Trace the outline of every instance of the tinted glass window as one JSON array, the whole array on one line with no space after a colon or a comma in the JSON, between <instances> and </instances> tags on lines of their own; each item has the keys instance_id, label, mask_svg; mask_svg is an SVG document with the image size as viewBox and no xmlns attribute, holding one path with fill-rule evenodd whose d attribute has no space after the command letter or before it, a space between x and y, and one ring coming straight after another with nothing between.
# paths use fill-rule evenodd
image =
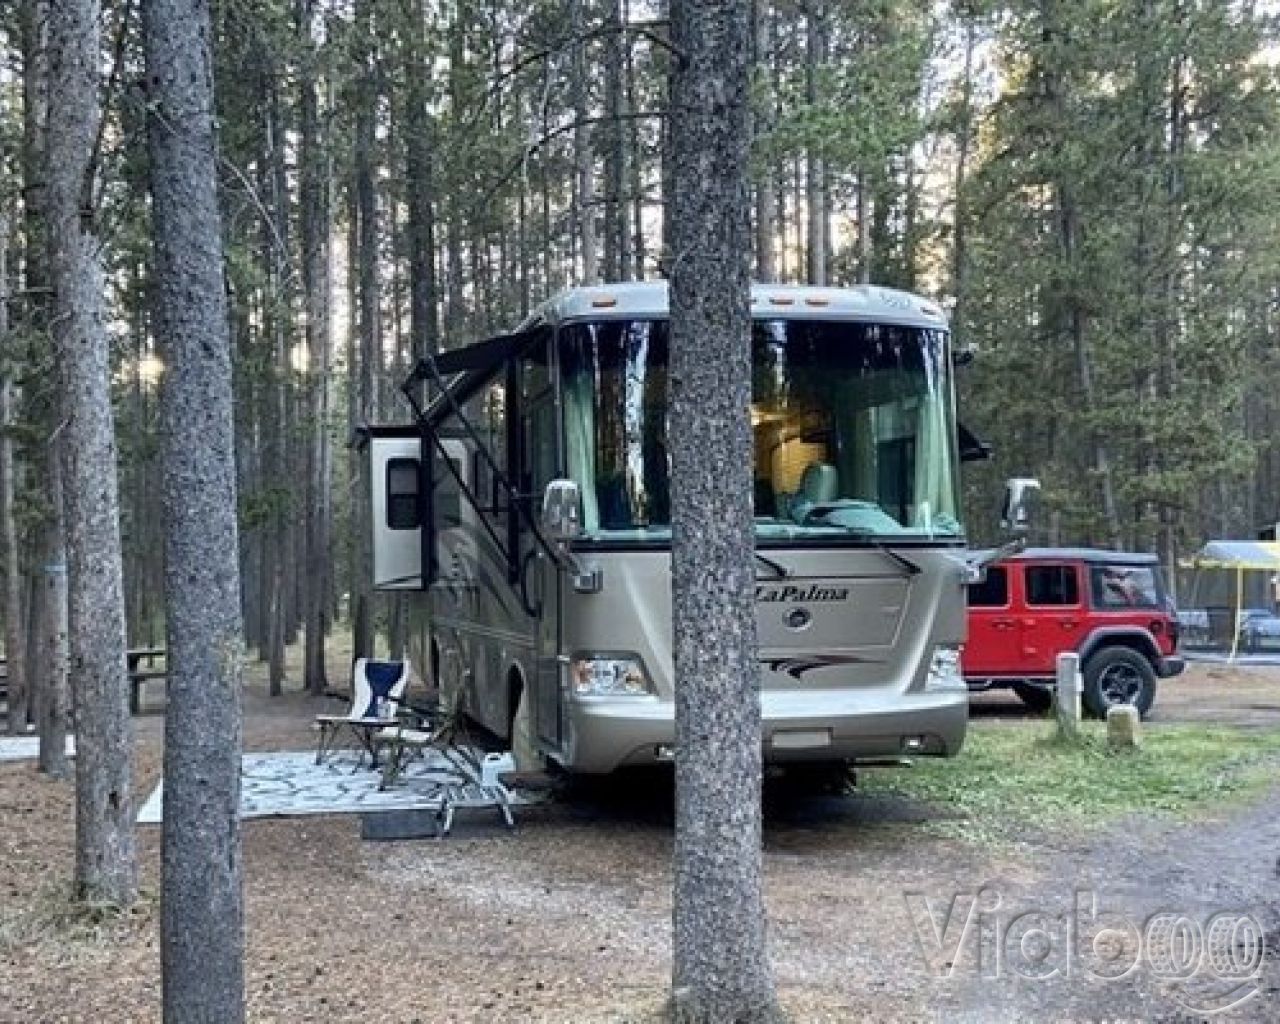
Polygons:
<instances>
[{"instance_id":1,"label":"tinted glass window","mask_svg":"<svg viewBox=\"0 0 1280 1024\"><path fill-rule=\"evenodd\" d=\"M419 528L421 524L419 505L419 463L418 459L398 458L387 462L386 501L387 527L393 530L406 530Z\"/></svg>"},{"instance_id":2,"label":"tinted glass window","mask_svg":"<svg viewBox=\"0 0 1280 1024\"><path fill-rule=\"evenodd\" d=\"M755 321L752 330L752 406L755 529L758 537L782 539L835 536L959 536L955 434L946 332L884 324L781 319ZM590 535L639 539L670 530L668 426L668 324L664 321L610 321L569 325L560 332L560 364L564 380L565 460L567 472L582 488L584 530Z\"/></svg>"},{"instance_id":3,"label":"tinted glass window","mask_svg":"<svg viewBox=\"0 0 1280 1024\"><path fill-rule=\"evenodd\" d=\"M461 522L461 494L457 475L461 473L461 465L457 459L451 457L447 459L448 466L438 466L435 493L435 511L437 528L446 529L459 526Z\"/></svg>"},{"instance_id":4,"label":"tinted glass window","mask_svg":"<svg viewBox=\"0 0 1280 1024\"><path fill-rule=\"evenodd\" d=\"M986 578L981 582L968 585L968 602L971 607L1003 607L1008 605L1008 576L1006 568L995 567L987 570Z\"/></svg>"},{"instance_id":5,"label":"tinted glass window","mask_svg":"<svg viewBox=\"0 0 1280 1024\"><path fill-rule=\"evenodd\" d=\"M1161 604L1157 575L1154 567L1132 566L1094 566L1091 571L1091 592L1094 605L1100 608L1159 608Z\"/></svg>"},{"instance_id":6,"label":"tinted glass window","mask_svg":"<svg viewBox=\"0 0 1280 1024\"><path fill-rule=\"evenodd\" d=\"M1074 566L1060 565L1026 566L1026 600L1028 605L1049 606L1075 605L1079 603L1079 590L1076 570Z\"/></svg>"}]
</instances>

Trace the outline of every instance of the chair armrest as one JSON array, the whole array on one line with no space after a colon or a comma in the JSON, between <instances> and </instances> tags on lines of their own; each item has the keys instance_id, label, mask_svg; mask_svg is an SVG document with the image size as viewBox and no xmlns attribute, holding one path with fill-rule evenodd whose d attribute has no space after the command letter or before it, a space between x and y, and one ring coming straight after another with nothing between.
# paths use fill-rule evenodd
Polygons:
<instances>
[{"instance_id":1,"label":"chair armrest","mask_svg":"<svg viewBox=\"0 0 1280 1024\"><path fill-rule=\"evenodd\" d=\"M397 706L397 714L402 717L428 723L432 722L440 715L440 708L438 703L426 704L419 704L402 697L400 698L389 698L390 702Z\"/></svg>"}]
</instances>

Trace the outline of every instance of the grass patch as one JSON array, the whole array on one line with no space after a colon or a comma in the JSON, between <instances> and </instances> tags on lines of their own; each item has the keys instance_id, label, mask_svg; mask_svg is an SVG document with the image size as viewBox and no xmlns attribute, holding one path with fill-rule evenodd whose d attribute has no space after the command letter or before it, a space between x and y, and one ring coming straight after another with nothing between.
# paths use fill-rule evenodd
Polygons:
<instances>
[{"instance_id":1,"label":"grass patch","mask_svg":"<svg viewBox=\"0 0 1280 1024\"><path fill-rule=\"evenodd\" d=\"M1274 783L1280 758L1280 731L1180 725L1145 731L1140 750L1112 753L1107 747L1102 723L1084 723L1077 738L1061 737L1050 722L1031 722L1017 725L971 723L964 750L956 759L922 759L909 768L861 774L858 786L868 794L893 795L931 804L944 816L929 827L943 834L981 840L1001 840L1026 827L1099 825L1134 812L1185 815L1209 806L1246 799Z\"/></svg>"},{"instance_id":2,"label":"grass patch","mask_svg":"<svg viewBox=\"0 0 1280 1024\"><path fill-rule=\"evenodd\" d=\"M159 905L154 893L142 892L133 906L125 909L113 904L77 901L72 898L70 884L65 881L51 881L42 885L27 897L22 905L0 908L0 953L10 953L20 948L52 944L65 948L73 946L108 947L117 944L123 935L149 924Z\"/></svg>"}]
</instances>

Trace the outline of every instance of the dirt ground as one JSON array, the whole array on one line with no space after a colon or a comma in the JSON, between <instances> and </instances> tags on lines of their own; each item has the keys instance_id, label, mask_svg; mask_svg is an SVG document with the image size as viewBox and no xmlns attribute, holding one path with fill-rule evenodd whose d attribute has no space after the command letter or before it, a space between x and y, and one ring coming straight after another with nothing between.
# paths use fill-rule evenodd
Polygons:
<instances>
[{"instance_id":1,"label":"dirt ground","mask_svg":"<svg viewBox=\"0 0 1280 1024\"><path fill-rule=\"evenodd\" d=\"M930 810L859 795L828 797L773 794L767 813L765 863L773 961L783 1002L794 1021L1043 1021L1280 1019L1280 863L1280 781L1261 802L1176 824L1140 817L1086 836L1027 831L1015 846L998 849L935 836L918 827ZM248 1015L253 1022L617 1022L658 1020L669 976L670 782L649 776L615 779L522 814L515 834L481 827L444 841L364 842L355 815L245 823ZM66 918L63 885L70 872L73 836L70 783L44 781L29 764L0 764L0 1022L159 1021L157 920L159 829L140 829L146 898L136 913L96 923ZM1239 670L1195 665L1184 678L1164 684L1152 722L1207 721L1280 729L1280 668ZM1223 937L1210 919L1225 912L1249 913L1270 933L1260 981L1235 984L1230 967L1189 973L1160 941L1160 924L1182 917L1182 934ZM332 705L293 694L270 700L255 685L246 700L246 745L252 749L307 749L312 714ZM1094 895L1104 923L1136 922L1144 948L1100 961L1089 920L1071 909ZM139 803L158 780L162 717L137 719ZM975 699L975 717L997 723L1022 714L1013 695L987 694ZM1138 961L1120 980L1098 980L1127 955ZM971 930L962 927L976 897Z\"/></svg>"}]
</instances>

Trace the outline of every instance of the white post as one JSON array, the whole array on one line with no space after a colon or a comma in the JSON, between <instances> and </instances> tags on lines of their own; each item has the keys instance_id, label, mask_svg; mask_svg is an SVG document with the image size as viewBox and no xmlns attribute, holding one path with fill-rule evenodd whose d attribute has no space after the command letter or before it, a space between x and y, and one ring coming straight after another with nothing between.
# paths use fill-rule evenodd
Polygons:
<instances>
[{"instance_id":1,"label":"white post","mask_svg":"<svg viewBox=\"0 0 1280 1024\"><path fill-rule=\"evenodd\" d=\"M1056 712L1060 726L1067 732L1076 732L1081 718L1080 695L1083 687L1079 671L1079 654L1067 652L1058 655L1056 661Z\"/></svg>"}]
</instances>

